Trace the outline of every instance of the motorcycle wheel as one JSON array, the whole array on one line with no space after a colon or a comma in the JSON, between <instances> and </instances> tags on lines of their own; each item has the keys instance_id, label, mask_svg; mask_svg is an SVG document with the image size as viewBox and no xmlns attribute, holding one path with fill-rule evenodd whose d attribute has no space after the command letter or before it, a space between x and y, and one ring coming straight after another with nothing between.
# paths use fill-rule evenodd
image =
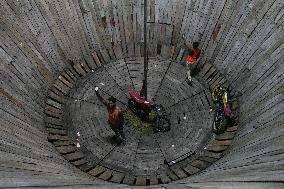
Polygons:
<instances>
[{"instance_id":1,"label":"motorcycle wheel","mask_svg":"<svg viewBox=\"0 0 284 189\"><path fill-rule=\"evenodd\" d=\"M218 135L224 133L227 127L227 120L224 115L222 116L221 116L216 120L214 120L213 125L213 132Z\"/></svg>"},{"instance_id":2,"label":"motorcycle wheel","mask_svg":"<svg viewBox=\"0 0 284 189\"><path fill-rule=\"evenodd\" d=\"M161 117L160 117L157 123L154 128L154 132L166 132L170 130L170 123L169 119Z\"/></svg>"}]
</instances>

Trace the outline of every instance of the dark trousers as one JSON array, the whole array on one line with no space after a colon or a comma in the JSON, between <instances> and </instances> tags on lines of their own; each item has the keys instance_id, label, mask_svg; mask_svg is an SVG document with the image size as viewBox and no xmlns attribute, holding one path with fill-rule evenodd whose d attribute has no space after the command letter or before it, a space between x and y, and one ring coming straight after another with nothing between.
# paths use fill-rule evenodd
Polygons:
<instances>
[{"instance_id":1,"label":"dark trousers","mask_svg":"<svg viewBox=\"0 0 284 189\"><path fill-rule=\"evenodd\" d=\"M187 77L190 82L192 81L192 77L193 73L196 68L196 64L198 64L196 62L194 63L187 62L186 64L187 70Z\"/></svg>"},{"instance_id":2,"label":"dark trousers","mask_svg":"<svg viewBox=\"0 0 284 189\"><path fill-rule=\"evenodd\" d=\"M111 129L115 132L116 136L120 136L123 140L125 140L125 136L123 130L123 126L119 127L111 127Z\"/></svg>"}]
</instances>

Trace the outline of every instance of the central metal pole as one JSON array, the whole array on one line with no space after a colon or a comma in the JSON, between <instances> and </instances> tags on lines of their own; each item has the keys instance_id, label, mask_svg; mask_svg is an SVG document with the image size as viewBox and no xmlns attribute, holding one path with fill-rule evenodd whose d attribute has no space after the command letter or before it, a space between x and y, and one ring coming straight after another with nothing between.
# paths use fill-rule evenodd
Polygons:
<instances>
[{"instance_id":1,"label":"central metal pole","mask_svg":"<svg viewBox=\"0 0 284 189\"><path fill-rule=\"evenodd\" d=\"M147 77L148 65L148 61L147 44L147 27L146 29L147 25L147 0L144 0L144 83L145 81L144 86L145 87L144 90L145 99L147 100Z\"/></svg>"}]
</instances>

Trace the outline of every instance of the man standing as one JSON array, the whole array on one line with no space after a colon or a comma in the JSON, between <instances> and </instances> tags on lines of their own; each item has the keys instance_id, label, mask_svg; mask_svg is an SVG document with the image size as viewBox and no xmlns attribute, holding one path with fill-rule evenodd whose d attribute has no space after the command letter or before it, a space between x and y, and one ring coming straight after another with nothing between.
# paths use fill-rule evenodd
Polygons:
<instances>
[{"instance_id":1,"label":"man standing","mask_svg":"<svg viewBox=\"0 0 284 189\"><path fill-rule=\"evenodd\" d=\"M188 56L186 60L187 72L187 78L190 85L192 81L192 74L193 72L196 68L197 64L200 59L199 57L200 57L201 50L198 48L199 44L198 42L194 42L193 44L193 48L190 49L190 51L191 51L189 56Z\"/></svg>"},{"instance_id":2,"label":"man standing","mask_svg":"<svg viewBox=\"0 0 284 189\"><path fill-rule=\"evenodd\" d=\"M108 98L108 101L102 98L98 91L100 89L97 87L95 87L95 92L100 101L107 107L108 113L109 115L108 122L111 128L115 133L118 138L120 136L122 139L124 143L125 141L125 136L123 132L123 130L124 120L122 111L120 107L116 105L116 99L113 97Z\"/></svg>"}]
</instances>

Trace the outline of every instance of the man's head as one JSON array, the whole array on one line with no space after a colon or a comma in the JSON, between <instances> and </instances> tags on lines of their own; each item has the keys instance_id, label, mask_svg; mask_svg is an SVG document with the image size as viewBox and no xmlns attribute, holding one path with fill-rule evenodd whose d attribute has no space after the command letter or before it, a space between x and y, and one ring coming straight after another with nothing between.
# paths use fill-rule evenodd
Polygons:
<instances>
[{"instance_id":1,"label":"man's head","mask_svg":"<svg viewBox=\"0 0 284 189\"><path fill-rule=\"evenodd\" d=\"M110 102L110 106L111 110L109 111L113 112L115 110L116 104L116 99L113 97L109 97L108 100Z\"/></svg>"},{"instance_id":2,"label":"man's head","mask_svg":"<svg viewBox=\"0 0 284 189\"><path fill-rule=\"evenodd\" d=\"M193 42L193 47L194 49L198 49L199 43L197 42Z\"/></svg>"}]
</instances>

